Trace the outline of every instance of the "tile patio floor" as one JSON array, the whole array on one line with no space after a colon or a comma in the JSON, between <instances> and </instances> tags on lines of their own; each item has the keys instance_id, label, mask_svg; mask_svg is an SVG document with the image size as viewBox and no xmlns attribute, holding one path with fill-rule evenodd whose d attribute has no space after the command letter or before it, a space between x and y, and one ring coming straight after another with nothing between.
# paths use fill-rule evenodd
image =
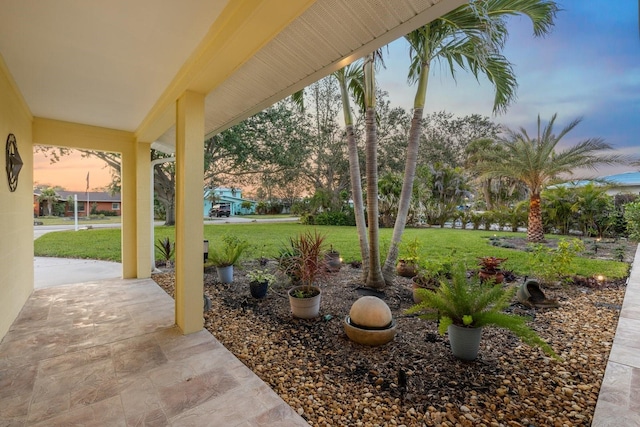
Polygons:
<instances>
[{"instance_id":1,"label":"tile patio floor","mask_svg":"<svg viewBox=\"0 0 640 427\"><path fill-rule=\"evenodd\" d=\"M206 330L184 337L174 325L174 301L150 279L124 280L117 279L39 289L33 293L0 345L0 426L144 426L304 426L308 424L262 381L229 352Z\"/></svg>"}]
</instances>

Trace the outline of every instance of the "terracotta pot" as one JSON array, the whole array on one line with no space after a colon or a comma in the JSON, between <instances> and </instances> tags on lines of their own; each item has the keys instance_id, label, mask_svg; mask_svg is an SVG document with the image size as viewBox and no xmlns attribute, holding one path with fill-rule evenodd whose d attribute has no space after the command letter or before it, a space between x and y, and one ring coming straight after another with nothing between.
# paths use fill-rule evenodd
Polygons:
<instances>
[{"instance_id":1,"label":"terracotta pot","mask_svg":"<svg viewBox=\"0 0 640 427\"><path fill-rule=\"evenodd\" d=\"M438 287L437 281L426 280L419 276L414 276L412 280L413 301L417 304L422 302L422 298L418 294L417 290L421 289L434 290Z\"/></svg>"},{"instance_id":2,"label":"terracotta pot","mask_svg":"<svg viewBox=\"0 0 640 427\"><path fill-rule=\"evenodd\" d=\"M399 276L411 278L417 275L417 267L415 263L411 262L407 262L401 259L397 262L396 271Z\"/></svg>"},{"instance_id":3,"label":"terracotta pot","mask_svg":"<svg viewBox=\"0 0 640 427\"><path fill-rule=\"evenodd\" d=\"M487 282L488 281L492 281L496 284L501 284L504 280L504 275L502 271L495 271L493 272L482 269L480 270L479 271L479 275L481 283Z\"/></svg>"}]
</instances>

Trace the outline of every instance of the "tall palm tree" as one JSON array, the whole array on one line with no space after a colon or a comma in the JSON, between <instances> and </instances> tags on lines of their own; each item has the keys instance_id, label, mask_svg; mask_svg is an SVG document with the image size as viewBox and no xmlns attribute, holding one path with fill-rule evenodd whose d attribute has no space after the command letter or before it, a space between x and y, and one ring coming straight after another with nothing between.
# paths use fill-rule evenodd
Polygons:
<instances>
[{"instance_id":1,"label":"tall palm tree","mask_svg":"<svg viewBox=\"0 0 640 427\"><path fill-rule=\"evenodd\" d=\"M364 70L362 61L358 60L332 73L332 77L336 79L340 88L348 150L349 171L350 177L355 220L359 238L359 244L361 253L363 277L365 281L368 276L369 254L369 245L365 215L363 194L362 189L360 165L354 128L354 120L350 100L352 96L361 110L365 110L364 99ZM304 90L300 90L291 95L292 102L300 111L304 111Z\"/></svg>"},{"instance_id":2,"label":"tall palm tree","mask_svg":"<svg viewBox=\"0 0 640 427\"><path fill-rule=\"evenodd\" d=\"M354 121L350 103L350 95L354 96L356 103L362 106L364 102L364 90L363 86L364 76L364 72L361 61L357 61L331 74L338 80L340 87L348 149L349 166L352 195L356 225L358 233L361 256L363 263L362 269L365 280L368 276L369 260L369 245L367 237L366 223L365 218L360 166L354 129Z\"/></svg>"},{"instance_id":3,"label":"tall palm tree","mask_svg":"<svg viewBox=\"0 0 640 427\"><path fill-rule=\"evenodd\" d=\"M395 278L394 269L398 254L399 246L406 224L417 163L421 123L425 104L428 76L432 61L439 60L447 64L451 73L455 77L456 66L472 72L477 79L481 73L495 86L494 113L503 111L514 98L517 84L510 62L500 53L508 36L506 17L516 15L524 15L532 21L534 36L542 36L548 33L553 26L553 20L558 9L555 3L549 0L492 0L481 2L472 2L453 11L408 34L405 38L410 44L412 59L409 74L409 81L417 83L413 115L408 143L403 186L398 213L388 254L382 271L388 284Z\"/></svg>"},{"instance_id":4,"label":"tall palm tree","mask_svg":"<svg viewBox=\"0 0 640 427\"><path fill-rule=\"evenodd\" d=\"M574 169L583 168L595 169L600 165L619 163L625 160L622 156L606 153L613 147L600 138L589 138L563 150L558 150L557 146L562 138L580 123L581 119L575 119L555 135L552 130L558 114L554 114L544 129L539 115L537 123L537 136L531 138L523 127L516 131L508 130L503 145L503 152L499 154L489 152L478 166L484 177L510 177L525 183L529 192L529 208L527 238L529 242L540 242L544 240L543 220L541 206L541 192L547 185L573 173Z\"/></svg>"},{"instance_id":5,"label":"tall palm tree","mask_svg":"<svg viewBox=\"0 0 640 427\"><path fill-rule=\"evenodd\" d=\"M375 108L376 103L375 82L375 59L377 52L373 52L365 57L363 68L364 74L364 94L366 137L366 173L367 195L367 211L369 246L369 268L366 281L366 285L373 288L384 288L385 280L382 274L379 249L379 232L378 181L376 113Z\"/></svg>"}]
</instances>

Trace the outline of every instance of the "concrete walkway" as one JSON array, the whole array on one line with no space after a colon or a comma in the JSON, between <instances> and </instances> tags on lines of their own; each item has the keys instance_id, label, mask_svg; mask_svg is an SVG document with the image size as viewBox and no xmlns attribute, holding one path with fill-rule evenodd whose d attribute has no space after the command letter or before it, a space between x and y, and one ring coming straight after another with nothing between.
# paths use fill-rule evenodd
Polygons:
<instances>
[{"instance_id":1,"label":"concrete walkway","mask_svg":"<svg viewBox=\"0 0 640 427\"><path fill-rule=\"evenodd\" d=\"M85 259L55 258L51 257L34 257L34 285L35 289L39 289L56 286L79 283L98 280L119 279L122 277L122 264L115 262L101 261Z\"/></svg>"},{"instance_id":2,"label":"concrete walkway","mask_svg":"<svg viewBox=\"0 0 640 427\"><path fill-rule=\"evenodd\" d=\"M609 357L592 424L593 427L640 427L640 247L639 245L629 278L612 348Z\"/></svg>"}]
</instances>

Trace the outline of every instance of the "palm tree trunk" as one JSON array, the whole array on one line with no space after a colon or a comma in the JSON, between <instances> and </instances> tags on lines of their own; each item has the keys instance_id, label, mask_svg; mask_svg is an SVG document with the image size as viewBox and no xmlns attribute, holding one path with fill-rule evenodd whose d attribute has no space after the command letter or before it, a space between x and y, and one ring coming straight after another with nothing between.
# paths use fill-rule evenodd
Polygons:
<instances>
[{"instance_id":1,"label":"palm tree trunk","mask_svg":"<svg viewBox=\"0 0 640 427\"><path fill-rule=\"evenodd\" d=\"M422 128L422 121L426 92L428 82L429 62L423 62L416 92L416 96L414 102L414 109L409 136L403 182L396 219L388 253L384 264L383 271L384 279L387 284L391 284L396 277L395 266L398 257L399 247L406 224L410 204L413 191L413 187L417 165L420 136Z\"/></svg>"},{"instance_id":2,"label":"palm tree trunk","mask_svg":"<svg viewBox=\"0 0 640 427\"><path fill-rule=\"evenodd\" d=\"M486 210L492 210L493 208L491 198L491 185L492 181L490 178L482 182L482 188L486 206Z\"/></svg>"},{"instance_id":3,"label":"palm tree trunk","mask_svg":"<svg viewBox=\"0 0 640 427\"><path fill-rule=\"evenodd\" d=\"M369 263L369 245L367 237L367 231L364 210L363 196L361 182L361 175L357 147L352 123L346 126L346 131L348 147L349 165L351 184L352 195L354 206L354 212L357 230L358 232L361 257L363 263L362 268L364 278L368 277Z\"/></svg>"},{"instance_id":4,"label":"palm tree trunk","mask_svg":"<svg viewBox=\"0 0 640 427\"><path fill-rule=\"evenodd\" d=\"M530 197L530 201L527 231L527 240L530 242L542 242L544 239L544 232L542 218L540 193L532 193Z\"/></svg>"},{"instance_id":5,"label":"palm tree trunk","mask_svg":"<svg viewBox=\"0 0 640 427\"><path fill-rule=\"evenodd\" d=\"M375 109L375 87L374 54L369 54L364 63L364 87L366 138L366 167L367 189L367 211L369 238L369 270L366 282L367 286L378 289L384 288L385 284L380 265L379 242L379 223L378 188L376 114Z\"/></svg>"},{"instance_id":6,"label":"palm tree trunk","mask_svg":"<svg viewBox=\"0 0 640 427\"><path fill-rule=\"evenodd\" d=\"M369 247L364 210L364 206L361 181L361 174L356 140L353 126L353 122L344 67L340 72L334 73L339 83L340 87L348 149L348 156L351 187L354 209L354 214L358 233L362 264L362 275L364 281L368 277L369 256Z\"/></svg>"},{"instance_id":7,"label":"palm tree trunk","mask_svg":"<svg viewBox=\"0 0 640 427\"><path fill-rule=\"evenodd\" d=\"M366 165L367 187L367 211L369 243L369 269L366 283L368 287L380 289L385 287L385 281L381 270L379 248L379 229L378 218L379 214L378 199L378 182L377 159L377 140L375 110L373 107L367 107L366 112Z\"/></svg>"}]
</instances>

